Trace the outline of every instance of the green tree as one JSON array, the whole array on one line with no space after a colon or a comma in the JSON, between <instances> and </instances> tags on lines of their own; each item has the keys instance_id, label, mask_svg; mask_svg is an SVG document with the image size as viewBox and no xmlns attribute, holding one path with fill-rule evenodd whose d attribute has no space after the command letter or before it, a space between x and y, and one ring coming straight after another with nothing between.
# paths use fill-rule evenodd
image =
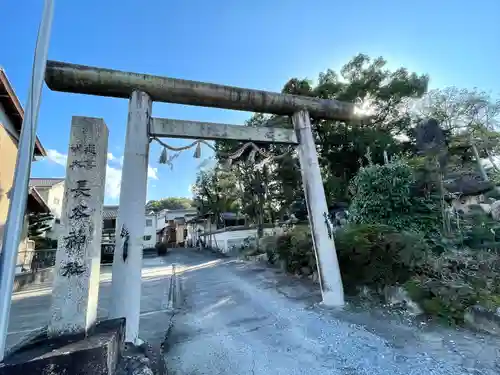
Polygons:
<instances>
[{"instance_id":1,"label":"green tree","mask_svg":"<svg viewBox=\"0 0 500 375\"><path fill-rule=\"evenodd\" d=\"M174 210L181 209L186 209L194 207L194 203L192 199L181 197L168 197L170 198L165 198L158 200L152 200L146 203L146 210L150 210L156 212L158 212L164 209Z\"/></svg>"},{"instance_id":2,"label":"green tree","mask_svg":"<svg viewBox=\"0 0 500 375\"><path fill-rule=\"evenodd\" d=\"M339 73L329 70L319 75L318 83L315 87L309 80L293 78L284 85L283 92L320 98L362 103L374 113L370 122L312 120L313 134L316 139L318 156L328 203L350 200L348 185L360 167L360 161L370 146L373 162L383 162L384 150L390 155L413 152L411 141L402 141L406 137L410 137L414 119L410 113L410 102L421 97L427 90L428 76L409 72L403 68L392 71L386 68L386 62L383 58L371 59L367 56L361 54L356 56L343 67ZM230 172L238 177L238 193L230 193L238 197L239 207L256 223L259 219L257 212L261 212L265 220L273 220L291 212L293 205L304 199L299 163L294 147L270 144L257 144L266 153L281 157L266 163L267 171L255 166L266 159L257 153L254 163L245 163L251 152L248 148L233 165ZM265 127L279 126L293 128L289 117L254 114L244 126ZM215 143L217 160L220 167L224 164L228 154L240 149L243 143L231 141L220 141ZM257 200L254 187L257 176L263 188ZM264 209L259 211L255 206L264 197Z\"/></svg>"},{"instance_id":3,"label":"green tree","mask_svg":"<svg viewBox=\"0 0 500 375\"><path fill-rule=\"evenodd\" d=\"M401 230L408 230L430 236L438 232L440 221L439 196L423 189L417 183L415 170L405 162L398 161L383 165L371 165L360 169L355 177L351 182L351 190L353 197L349 210L351 221L358 224L381 224L388 225Z\"/></svg>"},{"instance_id":4,"label":"green tree","mask_svg":"<svg viewBox=\"0 0 500 375\"><path fill-rule=\"evenodd\" d=\"M404 67L391 72L386 66L386 61L381 57L374 59L360 53L347 63L338 73L330 69L319 75L318 83L314 88L308 80L292 79L285 85L283 91L288 93L312 96L327 99L335 99L343 101L360 103L362 107L370 110L372 118L369 122L351 121L344 122L325 120L314 120L312 124L317 143L318 154L323 174L328 201L349 199L348 184L357 172L368 147L370 148L373 163L382 163L384 150L392 155L407 151L411 143L400 141L409 135L413 122L409 109L411 101L420 97L427 91L428 76L408 72Z\"/></svg>"},{"instance_id":5,"label":"green tree","mask_svg":"<svg viewBox=\"0 0 500 375\"><path fill-rule=\"evenodd\" d=\"M482 163L481 158L489 158L493 171L497 172L500 170L491 156L500 151L499 143L500 139L499 127L500 123L500 99L493 98L490 94L476 89L472 90L451 87L428 92L418 105L418 117L433 117L439 122L441 127L448 133L450 160L451 167L457 169L475 169L480 173L484 180L488 181L489 177Z\"/></svg>"}]
</instances>

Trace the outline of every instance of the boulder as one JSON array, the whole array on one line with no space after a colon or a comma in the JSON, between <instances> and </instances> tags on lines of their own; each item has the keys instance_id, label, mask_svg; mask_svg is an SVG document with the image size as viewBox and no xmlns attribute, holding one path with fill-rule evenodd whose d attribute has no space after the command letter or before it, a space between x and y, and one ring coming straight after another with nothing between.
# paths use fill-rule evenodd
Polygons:
<instances>
[{"instance_id":1,"label":"boulder","mask_svg":"<svg viewBox=\"0 0 500 375\"><path fill-rule=\"evenodd\" d=\"M479 331L486 332L491 334L500 336L500 308L496 309L496 311L492 311L485 308L479 305L475 305L468 308L467 309L464 315L464 320L466 324L470 327L475 329Z\"/></svg>"}]
</instances>

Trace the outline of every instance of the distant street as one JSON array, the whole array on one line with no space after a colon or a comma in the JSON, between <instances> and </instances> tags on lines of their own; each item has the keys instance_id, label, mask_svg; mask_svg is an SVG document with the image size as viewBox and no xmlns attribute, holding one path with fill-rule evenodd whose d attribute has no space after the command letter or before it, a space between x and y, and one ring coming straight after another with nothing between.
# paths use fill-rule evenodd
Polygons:
<instances>
[{"instance_id":1,"label":"distant street","mask_svg":"<svg viewBox=\"0 0 500 375\"><path fill-rule=\"evenodd\" d=\"M168 340L167 365L170 374L229 374L233 375L254 374L285 375L304 374L384 375L391 374L454 374L497 374L493 364L476 364L482 359L489 359L494 362L497 341L489 343L480 338L470 339L461 332L453 333L419 332L409 327L388 324L360 314L329 311L314 305L319 299L316 286L309 288L302 286L303 282L292 277L276 276L276 272L255 265L228 259L219 259L211 255L188 250L177 250L168 257L179 265L176 269L181 272L185 309L174 317L174 325ZM477 343L485 345L478 348Z\"/></svg>"}]
</instances>

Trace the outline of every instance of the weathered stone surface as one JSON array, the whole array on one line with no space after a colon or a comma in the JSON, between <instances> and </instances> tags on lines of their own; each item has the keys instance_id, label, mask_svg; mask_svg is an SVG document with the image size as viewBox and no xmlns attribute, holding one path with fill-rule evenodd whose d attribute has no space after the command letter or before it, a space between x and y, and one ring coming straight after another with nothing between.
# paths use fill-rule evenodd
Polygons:
<instances>
[{"instance_id":1,"label":"weathered stone surface","mask_svg":"<svg viewBox=\"0 0 500 375\"><path fill-rule=\"evenodd\" d=\"M101 322L96 325L87 337L83 333L53 337L48 337L45 331L9 354L0 367L0 375L28 374L77 375L110 375L115 373L123 348L125 323L125 319L114 319Z\"/></svg>"},{"instance_id":2,"label":"weathered stone surface","mask_svg":"<svg viewBox=\"0 0 500 375\"><path fill-rule=\"evenodd\" d=\"M467 325L477 330L500 336L500 315L498 311L490 311L483 307L478 305L476 305L467 309L464 316L464 319Z\"/></svg>"},{"instance_id":3,"label":"weathered stone surface","mask_svg":"<svg viewBox=\"0 0 500 375\"><path fill-rule=\"evenodd\" d=\"M338 262L333 233L333 228L328 215L328 210L315 142L311 128L310 115L307 111L302 110L293 114L292 121L301 143L298 148L298 153L307 209L314 249L317 261L317 267L320 280L321 290L324 304L333 307L339 307L344 305L344 291Z\"/></svg>"},{"instance_id":4,"label":"weathered stone surface","mask_svg":"<svg viewBox=\"0 0 500 375\"><path fill-rule=\"evenodd\" d=\"M152 104L150 96L144 92L134 91L129 102L129 106L121 185L118 216L116 226L116 243L113 260L111 317L126 317L126 342L136 343L138 336L139 329L141 294L141 270L143 251L142 246L143 242L145 215L144 206L146 202L149 149L149 140L147 131L152 109Z\"/></svg>"},{"instance_id":5,"label":"weathered stone surface","mask_svg":"<svg viewBox=\"0 0 500 375\"><path fill-rule=\"evenodd\" d=\"M117 369L117 375L167 375L166 365L161 346L157 345L152 345L147 342L145 342L138 346L128 343L123 353L122 359Z\"/></svg>"},{"instance_id":6,"label":"weathered stone surface","mask_svg":"<svg viewBox=\"0 0 500 375\"><path fill-rule=\"evenodd\" d=\"M52 315L49 327L49 335L60 335L84 332L96 323L99 285L101 236L102 236L102 213L107 159L108 131L103 119L74 116L72 120L61 222L63 230L58 242L53 289Z\"/></svg>"},{"instance_id":7,"label":"weathered stone surface","mask_svg":"<svg viewBox=\"0 0 500 375\"><path fill-rule=\"evenodd\" d=\"M193 81L99 68L54 61L47 61L45 80L49 88L53 90L94 95L128 98L134 90L141 90L148 93L154 101L230 109L264 113L272 113L280 115L290 115L300 109L307 109L313 117L338 120L364 117L362 113L357 113L355 104L335 100L285 94Z\"/></svg>"},{"instance_id":8,"label":"weathered stone surface","mask_svg":"<svg viewBox=\"0 0 500 375\"><path fill-rule=\"evenodd\" d=\"M423 313L422 309L418 305L417 303L412 300L407 292L403 287L399 286L393 286L391 287L386 287L384 290L384 294L385 300L387 304L393 307L399 307L403 308L412 315L419 315Z\"/></svg>"},{"instance_id":9,"label":"weathered stone surface","mask_svg":"<svg viewBox=\"0 0 500 375\"><path fill-rule=\"evenodd\" d=\"M151 136L190 139L218 140L220 139L259 142L285 144L292 144L296 145L298 142L294 130L280 127L250 127L246 126L194 121L158 118L152 118L150 132Z\"/></svg>"},{"instance_id":10,"label":"weathered stone surface","mask_svg":"<svg viewBox=\"0 0 500 375\"><path fill-rule=\"evenodd\" d=\"M500 200L496 200L498 201L493 202L490 207L491 207L491 215L494 220L500 221Z\"/></svg>"},{"instance_id":11,"label":"weathered stone surface","mask_svg":"<svg viewBox=\"0 0 500 375\"><path fill-rule=\"evenodd\" d=\"M54 270L53 266L48 268L41 269L31 272L27 272L15 275L13 292L17 292L20 291L31 285L41 284L50 280L51 281L53 280Z\"/></svg>"}]
</instances>

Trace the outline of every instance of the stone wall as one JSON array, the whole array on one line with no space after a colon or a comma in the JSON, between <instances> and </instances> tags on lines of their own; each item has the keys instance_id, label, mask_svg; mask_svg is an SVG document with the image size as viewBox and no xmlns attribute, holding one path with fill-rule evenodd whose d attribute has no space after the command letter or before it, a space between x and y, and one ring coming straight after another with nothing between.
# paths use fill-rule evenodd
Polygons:
<instances>
[{"instance_id":1,"label":"stone wall","mask_svg":"<svg viewBox=\"0 0 500 375\"><path fill-rule=\"evenodd\" d=\"M21 291L31 285L37 285L46 283L50 285L53 279L53 275L54 267L50 267L48 268L40 269L36 271L31 272L27 272L21 273L16 275L14 281L14 286L13 291L16 292Z\"/></svg>"}]
</instances>

